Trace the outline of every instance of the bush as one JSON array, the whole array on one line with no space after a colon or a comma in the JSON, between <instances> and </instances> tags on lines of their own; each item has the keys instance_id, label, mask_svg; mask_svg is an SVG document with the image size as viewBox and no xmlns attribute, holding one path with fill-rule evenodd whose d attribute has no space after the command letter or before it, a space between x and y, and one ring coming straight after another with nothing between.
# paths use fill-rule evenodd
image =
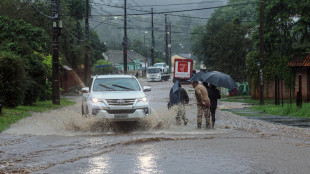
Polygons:
<instances>
[{"instance_id":1,"label":"bush","mask_svg":"<svg viewBox=\"0 0 310 174\"><path fill-rule=\"evenodd\" d=\"M9 107L15 107L22 103L24 98L25 86L25 74L24 65L22 59L18 56L8 52L0 52L0 101L4 106Z\"/></svg>"},{"instance_id":2,"label":"bush","mask_svg":"<svg viewBox=\"0 0 310 174\"><path fill-rule=\"evenodd\" d=\"M26 91L24 100L23 104L26 105L30 105L38 100L39 97L44 90L46 81L45 81L47 74L47 69L46 65L42 63L43 59L39 54L32 54L28 56L27 55L24 59L25 65L25 70L27 75L26 82Z\"/></svg>"}]
</instances>

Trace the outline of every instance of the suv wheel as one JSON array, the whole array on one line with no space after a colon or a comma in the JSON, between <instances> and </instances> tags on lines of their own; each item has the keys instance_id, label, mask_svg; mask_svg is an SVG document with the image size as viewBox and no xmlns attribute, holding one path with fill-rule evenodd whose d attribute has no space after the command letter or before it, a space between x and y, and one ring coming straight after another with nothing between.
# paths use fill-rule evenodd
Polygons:
<instances>
[{"instance_id":1,"label":"suv wheel","mask_svg":"<svg viewBox=\"0 0 310 174\"><path fill-rule=\"evenodd\" d=\"M85 115L83 105L83 103L81 107L82 112L82 116L84 116Z\"/></svg>"}]
</instances>

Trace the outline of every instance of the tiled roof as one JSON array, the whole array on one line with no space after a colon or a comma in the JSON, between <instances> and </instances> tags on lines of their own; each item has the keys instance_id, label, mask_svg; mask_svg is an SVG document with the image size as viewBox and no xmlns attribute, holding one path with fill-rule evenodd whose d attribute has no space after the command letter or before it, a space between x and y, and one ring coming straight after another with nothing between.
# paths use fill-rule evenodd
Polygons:
<instances>
[{"instance_id":1,"label":"tiled roof","mask_svg":"<svg viewBox=\"0 0 310 174\"><path fill-rule=\"evenodd\" d=\"M109 50L105 53L108 59L108 61L109 61L115 64L119 64L123 63L123 50ZM130 50L128 50L127 53L127 61L129 62L133 62L133 60L139 60L143 61L145 60L145 56L144 58L143 56L139 54L134 51Z\"/></svg>"},{"instance_id":2,"label":"tiled roof","mask_svg":"<svg viewBox=\"0 0 310 174\"><path fill-rule=\"evenodd\" d=\"M295 58L288 63L288 66L297 67L297 66L302 67L309 67L310 65L310 55L309 55L305 58Z\"/></svg>"}]
</instances>

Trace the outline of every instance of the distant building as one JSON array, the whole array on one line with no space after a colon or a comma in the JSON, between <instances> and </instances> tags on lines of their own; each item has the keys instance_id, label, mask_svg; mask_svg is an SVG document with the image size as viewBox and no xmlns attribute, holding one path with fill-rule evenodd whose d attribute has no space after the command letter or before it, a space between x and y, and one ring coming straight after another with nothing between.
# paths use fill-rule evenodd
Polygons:
<instances>
[{"instance_id":1,"label":"distant building","mask_svg":"<svg viewBox=\"0 0 310 174\"><path fill-rule=\"evenodd\" d=\"M137 70L144 69L142 68L149 66L145 57L139 54L134 51L130 50L128 50L127 53L127 70ZM105 59L114 64L113 65L113 66L120 70L124 71L123 54L123 50L110 50L105 53L104 54Z\"/></svg>"}]
</instances>

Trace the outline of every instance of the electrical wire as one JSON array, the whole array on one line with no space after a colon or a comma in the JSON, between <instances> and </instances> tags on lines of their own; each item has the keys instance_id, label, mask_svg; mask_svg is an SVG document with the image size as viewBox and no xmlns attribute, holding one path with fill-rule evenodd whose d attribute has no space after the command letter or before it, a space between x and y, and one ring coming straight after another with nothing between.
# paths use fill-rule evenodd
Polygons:
<instances>
[{"instance_id":1,"label":"electrical wire","mask_svg":"<svg viewBox=\"0 0 310 174\"><path fill-rule=\"evenodd\" d=\"M54 16L51 16L47 15L41 11L35 6L34 7L33 3L29 0L27 1L30 6L31 6L37 11L44 16L50 19L54 19L58 17Z\"/></svg>"},{"instance_id":2,"label":"electrical wire","mask_svg":"<svg viewBox=\"0 0 310 174\"><path fill-rule=\"evenodd\" d=\"M227 5L221 6L210 7L202 8L189 9L183 10L177 10L169 11L153 12L154 15L155 14L165 14L174 13L183 12L194 11L207 10L219 8L231 7L235 6L239 6L252 4L254 3L242 3L240 4ZM148 15L153 14L150 12L146 12L148 13L141 13L131 14L127 14L128 16L131 15L137 15L135 16L144 15ZM116 16L123 16L125 15L116 14L118 15L113 15ZM99 15L94 14L94 15L91 16L101 16L103 15ZM108 16L110 16L109 14Z\"/></svg>"},{"instance_id":3,"label":"electrical wire","mask_svg":"<svg viewBox=\"0 0 310 174\"><path fill-rule=\"evenodd\" d=\"M224 1L204 1L202 2L197 2L185 3L173 4L159 5L141 5L138 7L153 7L158 6L156 7L163 6L179 6L186 5L190 5L195 4L193 5L198 4L209 3L222 2L226 2Z\"/></svg>"}]
</instances>

